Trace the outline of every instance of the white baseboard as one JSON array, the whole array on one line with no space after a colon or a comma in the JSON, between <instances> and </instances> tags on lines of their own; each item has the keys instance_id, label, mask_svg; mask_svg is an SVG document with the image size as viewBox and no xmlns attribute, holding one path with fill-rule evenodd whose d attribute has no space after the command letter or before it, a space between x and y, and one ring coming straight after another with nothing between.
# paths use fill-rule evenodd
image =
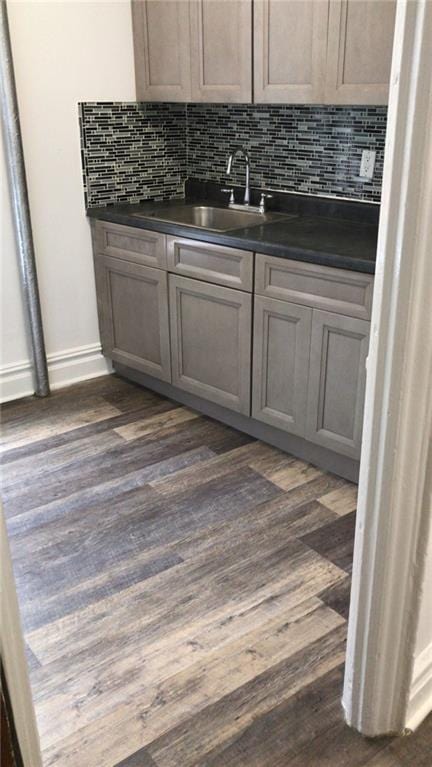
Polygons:
<instances>
[{"instance_id":1,"label":"white baseboard","mask_svg":"<svg viewBox=\"0 0 432 767\"><path fill-rule=\"evenodd\" d=\"M111 363L101 354L101 348L99 344L91 344L66 350L62 352L47 355L49 380L51 389L57 389L73 383L112 373ZM34 391L32 370L30 361L26 360L15 364L3 366L0 370L0 402L5 402L32 395Z\"/></svg>"},{"instance_id":2,"label":"white baseboard","mask_svg":"<svg viewBox=\"0 0 432 767\"><path fill-rule=\"evenodd\" d=\"M432 710L432 643L430 643L415 660L413 671L413 679L408 707L407 724L406 722L407 729L414 731Z\"/></svg>"}]
</instances>

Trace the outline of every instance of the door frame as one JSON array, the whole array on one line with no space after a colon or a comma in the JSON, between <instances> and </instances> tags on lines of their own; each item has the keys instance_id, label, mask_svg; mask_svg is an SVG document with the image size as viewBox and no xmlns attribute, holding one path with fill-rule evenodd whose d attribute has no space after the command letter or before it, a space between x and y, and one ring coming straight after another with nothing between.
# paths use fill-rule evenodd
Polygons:
<instances>
[{"instance_id":1,"label":"door frame","mask_svg":"<svg viewBox=\"0 0 432 767\"><path fill-rule=\"evenodd\" d=\"M429 63L432 55L432 3L427 0L398 0L390 94L385 166L370 347L356 537L343 704L347 723L366 736L400 732L418 725L428 710L414 707L410 698L414 644L420 605L419 596L424 567L426 534L430 525L430 492L425 482L432 417L432 393L428 387L432 374L432 329L425 321L431 304L432 260L427 243L432 241L432 136L427 134L432 118ZM5 670L17 668L17 727L25 764L37 767L41 761L17 605L8 557L1 557L9 569L9 584L4 593L11 599L13 650L5 662ZM2 530L3 545L7 546L6 532Z\"/></svg>"},{"instance_id":2,"label":"door frame","mask_svg":"<svg viewBox=\"0 0 432 767\"><path fill-rule=\"evenodd\" d=\"M382 199L369 356L368 361L364 429L360 471L359 494L343 704L347 723L369 737L414 729L427 714L432 696L432 649L428 673L423 673L423 694L415 703L410 690L415 688L413 666L428 529L431 524L430 479L426 479L432 429L432 322L428 321L432 299L432 132L432 94L430 76L432 53L432 2L428 0L398 0L390 91Z\"/></svg>"},{"instance_id":3,"label":"door frame","mask_svg":"<svg viewBox=\"0 0 432 767\"><path fill-rule=\"evenodd\" d=\"M0 648L18 743L23 767L42 767L42 762L39 739L31 691L22 629L5 521L2 508L0 502L0 529L1 627Z\"/></svg>"}]
</instances>

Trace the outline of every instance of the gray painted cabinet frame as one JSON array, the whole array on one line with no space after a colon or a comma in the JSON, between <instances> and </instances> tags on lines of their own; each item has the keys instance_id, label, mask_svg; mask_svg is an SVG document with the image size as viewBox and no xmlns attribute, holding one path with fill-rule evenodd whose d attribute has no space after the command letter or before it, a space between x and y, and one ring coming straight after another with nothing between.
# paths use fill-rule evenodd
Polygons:
<instances>
[{"instance_id":1,"label":"gray painted cabinet frame","mask_svg":"<svg viewBox=\"0 0 432 767\"><path fill-rule=\"evenodd\" d=\"M171 375L167 273L161 270L98 254L95 258L95 270L100 331L103 353L113 360L163 380L171 382Z\"/></svg>"}]
</instances>

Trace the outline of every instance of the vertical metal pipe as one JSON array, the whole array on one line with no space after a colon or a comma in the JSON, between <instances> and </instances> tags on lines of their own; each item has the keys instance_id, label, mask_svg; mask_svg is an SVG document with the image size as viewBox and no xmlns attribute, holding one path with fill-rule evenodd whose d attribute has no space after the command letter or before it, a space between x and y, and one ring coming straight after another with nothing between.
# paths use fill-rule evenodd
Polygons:
<instances>
[{"instance_id":1,"label":"vertical metal pipe","mask_svg":"<svg viewBox=\"0 0 432 767\"><path fill-rule=\"evenodd\" d=\"M0 0L0 91L2 120L10 187L10 192L19 257L19 261L24 297L25 308L30 337L35 388L35 395L43 397L50 393L36 268L23 151L11 47L6 0Z\"/></svg>"}]
</instances>

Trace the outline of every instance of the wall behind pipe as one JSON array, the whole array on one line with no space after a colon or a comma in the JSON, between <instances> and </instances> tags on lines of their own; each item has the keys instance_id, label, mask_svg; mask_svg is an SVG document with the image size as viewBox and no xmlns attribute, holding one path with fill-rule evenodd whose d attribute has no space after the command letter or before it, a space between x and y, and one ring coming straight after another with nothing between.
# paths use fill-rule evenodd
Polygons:
<instances>
[{"instance_id":1,"label":"wall behind pipe","mask_svg":"<svg viewBox=\"0 0 432 767\"><path fill-rule=\"evenodd\" d=\"M135 100L135 92L130 7L129 0L81 2L40 2L8 0L8 10L36 255L50 379L53 388L78 380L107 373L108 367L100 352L90 234L83 206L78 115L78 101ZM2 339L0 357L0 392L2 399L12 399L32 393L32 379L24 326L15 244L10 224L10 210L2 161L2 288Z\"/></svg>"}]
</instances>

